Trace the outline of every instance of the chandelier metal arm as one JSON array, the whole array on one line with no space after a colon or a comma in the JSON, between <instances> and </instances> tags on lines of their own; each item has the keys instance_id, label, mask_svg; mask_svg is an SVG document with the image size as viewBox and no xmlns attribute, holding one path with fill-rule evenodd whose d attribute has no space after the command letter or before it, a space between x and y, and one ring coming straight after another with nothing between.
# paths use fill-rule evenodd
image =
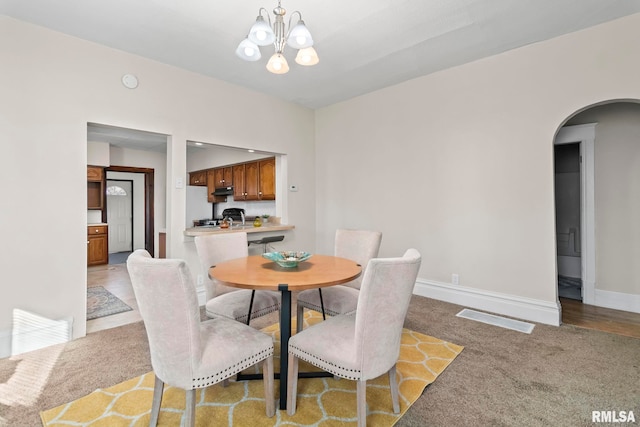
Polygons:
<instances>
[{"instance_id":1,"label":"chandelier metal arm","mask_svg":"<svg viewBox=\"0 0 640 427\"><path fill-rule=\"evenodd\" d=\"M264 17L262 13L264 11L266 17L270 27L271 25L272 27L272 22L271 22L269 13L266 8L262 7L260 7L258 17Z\"/></svg>"},{"instance_id":2,"label":"chandelier metal arm","mask_svg":"<svg viewBox=\"0 0 640 427\"><path fill-rule=\"evenodd\" d=\"M291 25L291 21L293 18L293 14L294 16L297 12L299 20L302 21L302 13L299 12L301 11L295 10L294 10L289 17L289 26L286 28L288 28L287 35L285 38L285 40L289 38L289 34L291 34L291 29L293 28Z\"/></svg>"}]
</instances>

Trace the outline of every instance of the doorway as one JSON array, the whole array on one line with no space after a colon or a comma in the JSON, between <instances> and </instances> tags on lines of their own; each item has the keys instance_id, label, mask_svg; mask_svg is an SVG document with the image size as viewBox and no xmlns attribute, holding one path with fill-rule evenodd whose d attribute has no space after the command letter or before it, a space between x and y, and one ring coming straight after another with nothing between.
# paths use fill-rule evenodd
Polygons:
<instances>
[{"instance_id":1,"label":"doorway","mask_svg":"<svg viewBox=\"0 0 640 427\"><path fill-rule=\"evenodd\" d=\"M134 208L134 212L140 211L139 215L132 215L132 227L133 245L131 249L144 248L154 257L154 240L154 169L146 168L118 166L111 166L104 169L108 176L113 172L120 172L137 175L143 178L139 194L132 190L132 194L137 194L141 204L140 209ZM109 221L106 217L104 221ZM140 235L139 239L135 236ZM136 218L134 222L133 217ZM110 252L112 252L110 245ZM107 203L108 206L110 200Z\"/></svg>"},{"instance_id":2,"label":"doorway","mask_svg":"<svg viewBox=\"0 0 640 427\"><path fill-rule=\"evenodd\" d=\"M567 164L560 166L560 171L573 171L565 177L556 178L555 182L562 181L572 182L571 190L579 193L563 197L555 196L556 210L556 223L557 257L562 256L563 265L561 270L560 259L557 259L558 273L571 278L580 278L580 300L587 304L593 304L595 300L595 214L594 191L594 163L595 123L581 125L565 126L559 130L554 141L554 154L556 147L567 145L572 147L564 149L560 148L559 152L567 157ZM560 229L557 216L559 208L558 203L564 206L561 210L571 211L573 216L570 221L564 220ZM573 286L575 295L578 283L565 283ZM558 292L561 284L558 283ZM561 252L560 246L564 247Z\"/></svg>"},{"instance_id":3,"label":"doorway","mask_svg":"<svg viewBox=\"0 0 640 427\"><path fill-rule=\"evenodd\" d=\"M558 279L558 296L582 301L582 288L581 225L581 167L580 142L560 144L554 145L554 173L556 220L556 238Z\"/></svg>"}]
</instances>

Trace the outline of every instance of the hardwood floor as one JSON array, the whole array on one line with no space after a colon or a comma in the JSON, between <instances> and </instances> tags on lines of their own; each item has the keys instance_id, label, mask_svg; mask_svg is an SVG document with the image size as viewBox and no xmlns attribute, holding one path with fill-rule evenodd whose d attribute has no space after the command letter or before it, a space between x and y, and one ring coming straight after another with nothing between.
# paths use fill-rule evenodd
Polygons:
<instances>
[{"instance_id":1,"label":"hardwood floor","mask_svg":"<svg viewBox=\"0 0 640 427\"><path fill-rule=\"evenodd\" d=\"M611 309L607 308L584 304L580 301L566 298L560 298L562 309L562 322L568 324L590 329L598 330L625 336L640 338L640 313L636 313Z\"/></svg>"},{"instance_id":2,"label":"hardwood floor","mask_svg":"<svg viewBox=\"0 0 640 427\"><path fill-rule=\"evenodd\" d=\"M124 325L142 320L141 318L125 264L111 264L98 266L88 267L87 280L87 286L102 286L132 308L134 310L111 315L87 321L87 333L89 333Z\"/></svg>"}]
</instances>

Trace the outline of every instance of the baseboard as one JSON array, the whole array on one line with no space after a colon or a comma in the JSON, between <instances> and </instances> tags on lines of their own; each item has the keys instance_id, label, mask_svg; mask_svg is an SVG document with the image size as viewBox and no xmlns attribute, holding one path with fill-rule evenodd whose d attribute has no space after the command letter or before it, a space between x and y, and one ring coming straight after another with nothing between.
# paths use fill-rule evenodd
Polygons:
<instances>
[{"instance_id":1,"label":"baseboard","mask_svg":"<svg viewBox=\"0 0 640 427\"><path fill-rule=\"evenodd\" d=\"M619 310L637 313L640 313L640 295L636 294L631 294L609 291L595 289L594 301L593 305Z\"/></svg>"},{"instance_id":2,"label":"baseboard","mask_svg":"<svg viewBox=\"0 0 640 427\"><path fill-rule=\"evenodd\" d=\"M557 326L561 324L561 312L559 303L532 299L512 295L493 292L422 279L418 279L414 288L414 294L463 306L534 322Z\"/></svg>"},{"instance_id":3,"label":"baseboard","mask_svg":"<svg viewBox=\"0 0 640 427\"><path fill-rule=\"evenodd\" d=\"M197 286L196 289L199 306L202 306L206 304L206 291L204 287L205 286Z\"/></svg>"}]
</instances>

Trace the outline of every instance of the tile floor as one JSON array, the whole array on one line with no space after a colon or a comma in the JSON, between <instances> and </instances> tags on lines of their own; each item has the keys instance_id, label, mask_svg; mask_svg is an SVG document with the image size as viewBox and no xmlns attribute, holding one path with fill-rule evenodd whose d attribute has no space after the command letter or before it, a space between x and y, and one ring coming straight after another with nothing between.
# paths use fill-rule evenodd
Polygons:
<instances>
[{"instance_id":1,"label":"tile floor","mask_svg":"<svg viewBox=\"0 0 640 427\"><path fill-rule=\"evenodd\" d=\"M87 280L87 286L102 286L132 308L133 310L87 321L87 333L89 333L124 325L142 320L141 318L125 264L111 264L105 265L88 267Z\"/></svg>"}]
</instances>

